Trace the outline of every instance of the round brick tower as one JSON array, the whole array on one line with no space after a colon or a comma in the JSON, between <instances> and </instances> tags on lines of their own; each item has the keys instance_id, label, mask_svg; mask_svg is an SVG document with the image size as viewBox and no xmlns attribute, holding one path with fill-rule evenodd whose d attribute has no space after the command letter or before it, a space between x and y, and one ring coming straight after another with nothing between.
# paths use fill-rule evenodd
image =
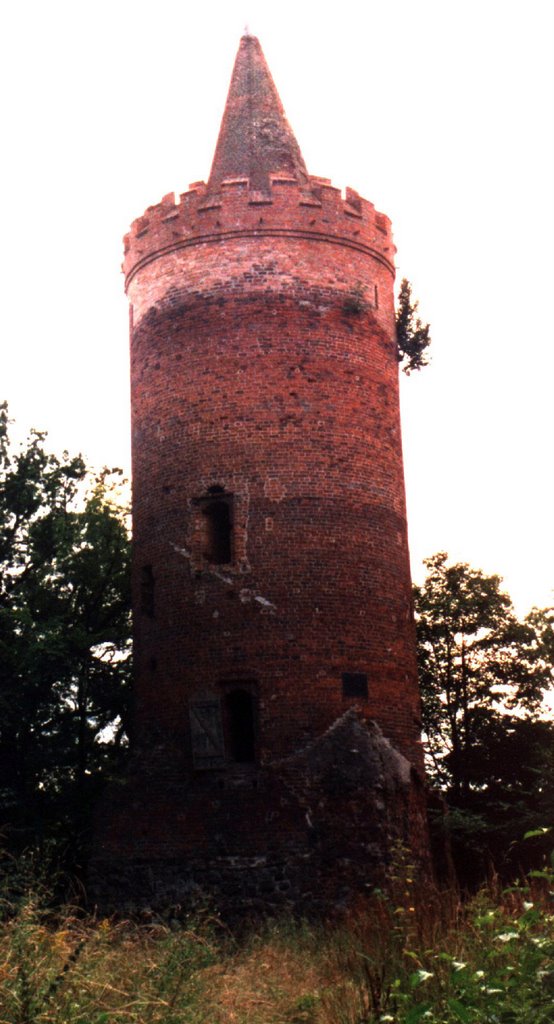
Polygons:
<instances>
[{"instance_id":1,"label":"round brick tower","mask_svg":"<svg viewBox=\"0 0 554 1024\"><path fill-rule=\"evenodd\" d=\"M183 895L183 881L249 897L307 892L302 864L311 859L311 885L333 889L329 873L313 866L346 857L331 810L322 825L314 824L318 779L334 777L345 816L353 781L341 760L366 749L366 775L357 768L357 807L375 797L374 817L389 790L388 831L376 838L376 826L344 820L350 860L356 827L359 857L374 843L374 862L386 860L386 846L396 836L424 848L420 793L422 757L401 445L393 289L395 252L388 218L349 188L344 195L327 180L308 174L256 38L246 35L241 40L209 181L194 184L177 200L170 194L136 221L126 239L124 273L130 306L132 373L135 674L135 754L123 797L114 798L100 830L101 859L129 875L130 864L147 866L157 894Z\"/></svg>"}]
</instances>

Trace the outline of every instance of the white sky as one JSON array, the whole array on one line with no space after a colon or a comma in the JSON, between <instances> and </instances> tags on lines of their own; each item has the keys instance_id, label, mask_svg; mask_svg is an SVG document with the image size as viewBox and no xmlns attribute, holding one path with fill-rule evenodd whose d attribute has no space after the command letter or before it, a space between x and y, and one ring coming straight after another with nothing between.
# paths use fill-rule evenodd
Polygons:
<instances>
[{"instance_id":1,"label":"white sky","mask_svg":"<svg viewBox=\"0 0 554 1024\"><path fill-rule=\"evenodd\" d=\"M422 579L421 559L441 549L484 570L501 574L520 611L549 602L553 578L553 290L554 266L553 5L551 0L345 0L336 6L302 0L190 3L185 0L98 0L88 5L66 0L20 0L4 6L1 18L0 85L3 94L1 180L2 210L2 334L0 396L7 398L20 431L35 426L48 431L53 450L82 451L93 465L129 465L127 308L120 269L123 235L133 219L168 192L208 175L235 53L245 24L258 35L310 171L357 189L393 219L399 277L408 276L433 335L433 366L403 381L403 427L413 574Z\"/></svg>"}]
</instances>

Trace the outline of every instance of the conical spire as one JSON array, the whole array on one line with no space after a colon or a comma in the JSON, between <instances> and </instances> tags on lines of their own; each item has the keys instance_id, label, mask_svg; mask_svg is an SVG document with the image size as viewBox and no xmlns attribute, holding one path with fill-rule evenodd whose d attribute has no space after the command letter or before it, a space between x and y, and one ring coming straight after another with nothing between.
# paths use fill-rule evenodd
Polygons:
<instances>
[{"instance_id":1,"label":"conical spire","mask_svg":"<svg viewBox=\"0 0 554 1024\"><path fill-rule=\"evenodd\" d=\"M217 191L224 179L249 178L251 189L267 191L270 185L270 174L282 173L294 178L302 185L307 183L308 175L298 144L289 125L257 37L245 34L241 40L233 71L208 185L210 191Z\"/></svg>"}]
</instances>

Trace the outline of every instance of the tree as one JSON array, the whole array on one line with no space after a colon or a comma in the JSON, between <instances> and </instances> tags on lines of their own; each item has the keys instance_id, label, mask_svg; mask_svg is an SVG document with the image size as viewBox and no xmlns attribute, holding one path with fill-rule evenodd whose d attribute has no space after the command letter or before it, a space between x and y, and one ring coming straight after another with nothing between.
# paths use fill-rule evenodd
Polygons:
<instances>
[{"instance_id":1,"label":"tree","mask_svg":"<svg viewBox=\"0 0 554 1024\"><path fill-rule=\"evenodd\" d=\"M430 779L442 789L467 842L469 832L482 853L497 857L530 828L545 824L544 816L554 812L546 781L554 782L551 752L554 730L552 724L540 716L544 692L552 683L552 612L534 610L522 623L516 618L510 598L501 590L501 577L488 576L464 563L448 565L447 555L441 552L426 561L428 573L424 586L415 588L415 600L424 731L427 738Z\"/></svg>"},{"instance_id":2,"label":"tree","mask_svg":"<svg viewBox=\"0 0 554 1024\"><path fill-rule=\"evenodd\" d=\"M412 288L407 279L402 279L398 299L396 317L396 328L398 360L402 365L402 371L408 375L415 370L419 370L428 364L427 351L431 343L429 323L424 325L417 315L418 301L412 302Z\"/></svg>"},{"instance_id":3,"label":"tree","mask_svg":"<svg viewBox=\"0 0 554 1024\"><path fill-rule=\"evenodd\" d=\"M47 454L44 434L34 431L18 451L9 442L7 406L0 406L0 783L0 814L27 842L62 824L74 833L85 824L93 793L124 744L127 713L130 651L129 542L123 512L116 501L117 470L105 470L94 478L80 456Z\"/></svg>"}]
</instances>

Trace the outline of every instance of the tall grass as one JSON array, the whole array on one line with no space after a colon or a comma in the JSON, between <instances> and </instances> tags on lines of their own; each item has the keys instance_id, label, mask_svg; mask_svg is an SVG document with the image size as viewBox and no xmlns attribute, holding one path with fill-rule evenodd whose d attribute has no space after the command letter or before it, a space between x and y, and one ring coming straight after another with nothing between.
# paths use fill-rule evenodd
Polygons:
<instances>
[{"instance_id":1,"label":"tall grass","mask_svg":"<svg viewBox=\"0 0 554 1024\"><path fill-rule=\"evenodd\" d=\"M53 914L46 891L22 886L3 901L0 928L0 1024L216 1024L459 1024L550 1024L554 1019L554 880L550 871L537 872L524 884L502 891L491 885L463 904L454 893L441 893L417 884L408 864L400 857L385 894L377 892L326 926L284 919L260 926L237 939L207 912L185 921L145 925L108 919L92 919L69 909Z\"/></svg>"}]
</instances>

